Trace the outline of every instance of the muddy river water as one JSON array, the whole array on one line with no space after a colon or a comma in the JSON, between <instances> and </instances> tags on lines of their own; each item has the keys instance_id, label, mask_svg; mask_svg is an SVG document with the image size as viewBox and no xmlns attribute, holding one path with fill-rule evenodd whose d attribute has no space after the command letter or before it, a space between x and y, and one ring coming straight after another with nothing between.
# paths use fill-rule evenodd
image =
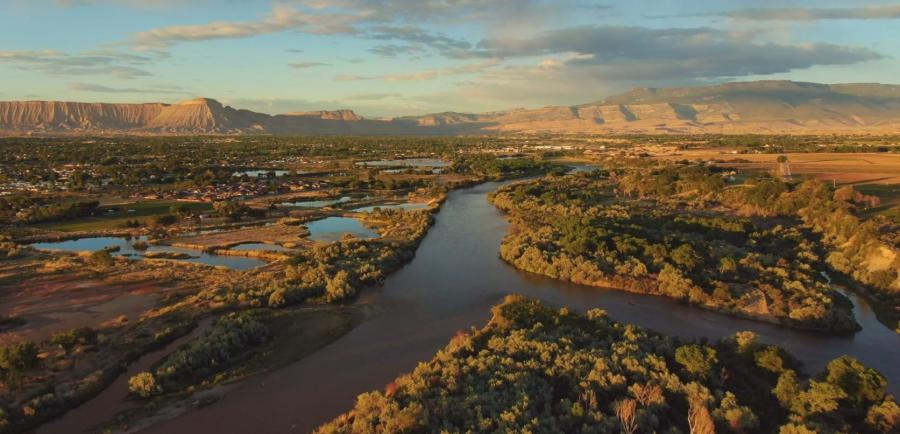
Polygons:
<instances>
[{"instance_id":1,"label":"muddy river water","mask_svg":"<svg viewBox=\"0 0 900 434\"><path fill-rule=\"evenodd\" d=\"M757 332L763 341L785 347L805 363L807 371L818 370L833 358L848 353L887 375L895 395L900 384L900 336L878 323L873 312L860 300L854 299L856 315L864 330L854 335L830 335L799 331L759 322L735 318L661 298L575 285L518 272L498 259L498 247L508 225L503 215L487 202L486 195L501 184L489 183L451 193L411 263L388 278L383 286L365 291L357 302L376 305L379 313L327 347L287 367L246 380L213 405L149 427L144 433L190 433L307 432L351 408L358 393L382 388L395 377L414 368L418 362L430 359L457 331L482 326L489 319L489 309L507 294L517 293L581 311L597 307L606 309L612 318L686 338L705 337L716 339L745 329Z\"/></svg>"}]
</instances>

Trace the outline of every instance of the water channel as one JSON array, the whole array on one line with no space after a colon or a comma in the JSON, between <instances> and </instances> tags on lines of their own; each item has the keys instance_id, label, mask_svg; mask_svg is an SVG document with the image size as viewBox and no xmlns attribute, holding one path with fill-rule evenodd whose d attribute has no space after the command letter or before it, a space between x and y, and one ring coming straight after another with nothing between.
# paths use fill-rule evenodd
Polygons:
<instances>
[{"instance_id":1,"label":"water channel","mask_svg":"<svg viewBox=\"0 0 900 434\"><path fill-rule=\"evenodd\" d=\"M707 337L714 340L742 330L756 331L763 341L785 347L805 363L807 372L821 369L829 360L847 353L888 376L890 391L896 395L900 387L900 336L878 323L872 310L861 300L851 297L856 306L855 313L864 330L854 335L834 335L801 331L760 322L731 317L663 298L570 284L519 272L501 261L496 253L508 225L503 215L487 202L486 195L502 184L490 183L451 192L412 262L388 278L383 286L366 290L356 302L376 305L380 313L327 347L287 367L246 380L217 403L147 428L144 433L188 433L307 432L351 408L358 393L382 388L395 377L413 369L419 361L429 360L439 348L445 346L456 331L482 326L489 318L489 309L510 292L535 297L553 305L572 307L580 312L595 307L606 309L612 318L686 338Z\"/></svg>"}]
</instances>

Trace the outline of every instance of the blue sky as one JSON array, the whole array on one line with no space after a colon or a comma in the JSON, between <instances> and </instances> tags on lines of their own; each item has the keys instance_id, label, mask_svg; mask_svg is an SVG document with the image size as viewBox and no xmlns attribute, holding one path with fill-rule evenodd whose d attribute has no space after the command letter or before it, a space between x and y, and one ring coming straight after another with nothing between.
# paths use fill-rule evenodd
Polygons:
<instances>
[{"instance_id":1,"label":"blue sky","mask_svg":"<svg viewBox=\"0 0 900 434\"><path fill-rule=\"evenodd\" d=\"M900 59L900 3L879 1L763 1L633 0L627 1L545 0L0 0L0 100L62 100L119 102L178 101L202 95L237 107L272 113L309 110L349 108L368 116L391 116L447 111L485 111L591 102L636 86L664 87L762 79L785 79L820 82L898 82Z\"/></svg>"}]
</instances>

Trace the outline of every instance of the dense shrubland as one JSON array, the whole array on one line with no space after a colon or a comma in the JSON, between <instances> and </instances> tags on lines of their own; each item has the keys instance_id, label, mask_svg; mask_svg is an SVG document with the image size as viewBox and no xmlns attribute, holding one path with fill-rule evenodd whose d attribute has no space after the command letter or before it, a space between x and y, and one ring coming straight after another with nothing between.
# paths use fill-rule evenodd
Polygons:
<instances>
[{"instance_id":1,"label":"dense shrubland","mask_svg":"<svg viewBox=\"0 0 900 434\"><path fill-rule=\"evenodd\" d=\"M97 394L125 370L123 365L129 363L150 350L161 347L189 331L193 326L192 322L178 321L162 320L168 326L156 328L155 332L147 333L154 328L147 322L137 325L139 329L127 343L119 344L112 342L109 335L117 332L109 329L98 330L82 327L61 331L42 341L22 341L0 346L0 433L13 432L29 432L41 423L65 412ZM84 377L73 378L65 376L66 370L76 365L89 363L100 354L110 350L125 351L124 359L114 358L104 359Z\"/></svg>"},{"instance_id":2,"label":"dense shrubland","mask_svg":"<svg viewBox=\"0 0 900 434\"><path fill-rule=\"evenodd\" d=\"M485 154L472 154L470 155L461 155L454 158L452 168L455 172L471 174L494 179L512 178L545 173L558 167L553 163L530 158L499 158L493 155Z\"/></svg>"},{"instance_id":3,"label":"dense shrubland","mask_svg":"<svg viewBox=\"0 0 900 434\"><path fill-rule=\"evenodd\" d=\"M815 180L792 185L771 178L751 179L742 184L730 183L728 176L701 165L674 165L645 160L610 161L615 170L546 178L539 181L508 186L492 196L493 203L510 214L516 227L503 241L501 257L524 270L575 282L670 296L710 308L807 328L850 331L856 328L848 301L833 289L821 272L831 267L867 285L889 307L897 304L900 281L897 276L900 260L897 249L880 240L877 223L856 218L853 211L870 203L872 199L844 188L836 190Z\"/></svg>"},{"instance_id":4,"label":"dense shrubland","mask_svg":"<svg viewBox=\"0 0 900 434\"><path fill-rule=\"evenodd\" d=\"M824 371L808 378L798 371L796 361L782 349L758 342L755 334L745 331L716 343L687 342L608 319L603 311L591 310L584 317L564 309L555 310L531 300L512 297L493 309L493 320L481 330L458 335L430 361L390 383L385 391L360 394L353 410L318 429L322 433L441 432L551 432L784 433L843 432L868 433L894 433L900 423L900 410L891 395L887 395L884 376L847 356L833 360Z\"/></svg>"},{"instance_id":5,"label":"dense shrubland","mask_svg":"<svg viewBox=\"0 0 900 434\"><path fill-rule=\"evenodd\" d=\"M271 334L267 323L268 319L265 312L245 311L226 314L217 319L205 335L182 346L164 358L152 372L141 372L129 379L129 391L142 397L148 397L169 391L182 390L185 386L196 384L208 379L213 375L229 368L239 361L250 357L253 353L250 349L266 342Z\"/></svg>"},{"instance_id":6,"label":"dense shrubland","mask_svg":"<svg viewBox=\"0 0 900 434\"><path fill-rule=\"evenodd\" d=\"M360 216L364 221L374 224L381 237L365 240L349 237L336 242L316 245L299 251L289 259L281 272L258 275L254 279L227 287L210 289L201 293L201 297L218 302L256 306L281 307L306 301L315 302L338 302L355 296L361 287L382 281L387 274L403 265L412 258L420 241L434 220L429 211L406 211L395 209L383 209Z\"/></svg>"},{"instance_id":7,"label":"dense shrubland","mask_svg":"<svg viewBox=\"0 0 900 434\"><path fill-rule=\"evenodd\" d=\"M27 198L25 202L11 198L0 201L0 215L3 219L0 223L10 224L15 223L31 224L69 220L92 215L96 212L99 205L99 201L82 201L63 203L43 203L39 200Z\"/></svg>"}]
</instances>

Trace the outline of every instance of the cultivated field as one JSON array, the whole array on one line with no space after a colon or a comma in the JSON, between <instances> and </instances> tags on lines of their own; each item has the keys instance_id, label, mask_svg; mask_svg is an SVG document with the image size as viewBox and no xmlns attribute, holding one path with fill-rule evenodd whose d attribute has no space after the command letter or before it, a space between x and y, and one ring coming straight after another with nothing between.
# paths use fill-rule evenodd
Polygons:
<instances>
[{"instance_id":1,"label":"cultivated field","mask_svg":"<svg viewBox=\"0 0 900 434\"><path fill-rule=\"evenodd\" d=\"M791 171L796 176L809 176L822 180L833 181L839 184L900 184L900 154L882 153L787 153ZM726 150L708 150L696 150L680 151L674 154L662 155L657 157L673 160L702 160L715 161L721 165L741 170L762 170L775 173L778 165L776 160L780 154L733 154Z\"/></svg>"}]
</instances>

